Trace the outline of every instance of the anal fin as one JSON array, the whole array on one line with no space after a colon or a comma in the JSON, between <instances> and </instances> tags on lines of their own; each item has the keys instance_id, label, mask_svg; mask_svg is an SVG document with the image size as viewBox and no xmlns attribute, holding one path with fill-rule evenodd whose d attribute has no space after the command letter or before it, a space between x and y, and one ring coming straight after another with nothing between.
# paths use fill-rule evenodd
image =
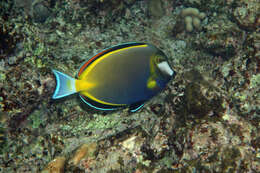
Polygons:
<instances>
[{"instance_id":1,"label":"anal fin","mask_svg":"<svg viewBox=\"0 0 260 173\"><path fill-rule=\"evenodd\" d=\"M79 95L82 101L88 105L88 106L98 110L105 111L109 111L116 110L120 108L120 106L114 106L106 105L96 102L81 94Z\"/></svg>"}]
</instances>

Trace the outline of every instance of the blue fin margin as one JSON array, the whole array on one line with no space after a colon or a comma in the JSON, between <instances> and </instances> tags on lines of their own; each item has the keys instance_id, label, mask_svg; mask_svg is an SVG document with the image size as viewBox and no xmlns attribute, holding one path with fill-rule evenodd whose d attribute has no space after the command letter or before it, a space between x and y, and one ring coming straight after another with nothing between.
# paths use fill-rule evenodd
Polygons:
<instances>
[{"instance_id":1,"label":"blue fin margin","mask_svg":"<svg viewBox=\"0 0 260 173\"><path fill-rule=\"evenodd\" d=\"M85 97L84 99L81 95L79 95L82 101L89 106L95 109L103 111L111 111L119 109L120 108L103 108L97 107L90 103L86 101Z\"/></svg>"},{"instance_id":2,"label":"blue fin margin","mask_svg":"<svg viewBox=\"0 0 260 173\"><path fill-rule=\"evenodd\" d=\"M142 103L139 103L131 105L129 109L131 113L132 111L132 113L136 112L141 109L144 105L143 101Z\"/></svg>"},{"instance_id":3,"label":"blue fin margin","mask_svg":"<svg viewBox=\"0 0 260 173\"><path fill-rule=\"evenodd\" d=\"M68 96L69 95L73 94L77 92L75 88L75 79L63 73L56 70L52 70L56 78L56 88L54 93L52 97L52 99L57 99ZM67 85L69 84L70 86Z\"/></svg>"}]
</instances>

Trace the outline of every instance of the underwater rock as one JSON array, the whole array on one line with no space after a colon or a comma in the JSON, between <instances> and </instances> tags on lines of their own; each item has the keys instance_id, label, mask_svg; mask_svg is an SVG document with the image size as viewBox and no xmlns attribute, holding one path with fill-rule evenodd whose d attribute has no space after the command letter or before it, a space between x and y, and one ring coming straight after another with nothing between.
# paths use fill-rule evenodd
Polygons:
<instances>
[{"instance_id":1,"label":"underwater rock","mask_svg":"<svg viewBox=\"0 0 260 173\"><path fill-rule=\"evenodd\" d=\"M84 144L79 147L76 151L73 156L70 160L69 163L75 165L73 166L77 166L82 159L86 157L91 157L93 156L97 149L97 143L86 143L88 144Z\"/></svg>"},{"instance_id":2,"label":"underwater rock","mask_svg":"<svg viewBox=\"0 0 260 173\"><path fill-rule=\"evenodd\" d=\"M232 170L232 172L250 172L250 170L253 172L259 172L255 166L257 160L255 156L256 149L252 147L250 143L250 139L252 139L252 135L253 127L242 119L240 119L236 116L230 114L230 120L228 120L224 123L218 122L206 122L201 124L197 124L192 130L189 130L190 142L189 146L185 149L184 154L182 159L187 160L192 167L192 163L197 169L208 170L206 171L198 171L201 172L210 172L208 168L214 165L214 171L221 172L228 172Z\"/></svg>"},{"instance_id":3,"label":"underwater rock","mask_svg":"<svg viewBox=\"0 0 260 173\"><path fill-rule=\"evenodd\" d=\"M48 164L47 167L40 173L63 173L64 171L64 166L66 158L62 156L61 157L57 157Z\"/></svg>"},{"instance_id":4,"label":"underwater rock","mask_svg":"<svg viewBox=\"0 0 260 173\"><path fill-rule=\"evenodd\" d=\"M191 81L186 87L184 92L185 106L188 112L189 113L194 115L199 118L201 118L209 114L217 115L221 114L224 110L222 106L223 99L220 92L218 91L216 87L212 86L210 83L203 79L203 78L200 73L194 70L190 70L192 71L186 73L186 77L192 79Z\"/></svg>"},{"instance_id":5,"label":"underwater rock","mask_svg":"<svg viewBox=\"0 0 260 173\"><path fill-rule=\"evenodd\" d=\"M189 84L188 84L185 90L185 99L187 107L187 109L190 113L194 114L199 117L202 117L206 115L212 111L219 112L223 109L221 105L222 103L222 99L215 93L214 89L209 86L205 85L200 85L196 83L191 83ZM209 96L211 97L206 97Z\"/></svg>"},{"instance_id":6,"label":"underwater rock","mask_svg":"<svg viewBox=\"0 0 260 173\"><path fill-rule=\"evenodd\" d=\"M237 3L239 4L238 6L233 12L233 16L235 20L240 27L245 30L250 31L254 30L260 27L260 5L259 0L251 0L249 1L241 1Z\"/></svg>"},{"instance_id":7,"label":"underwater rock","mask_svg":"<svg viewBox=\"0 0 260 173\"><path fill-rule=\"evenodd\" d=\"M165 13L165 9L163 7L163 2L160 0L152 0L148 1L148 8L149 14L153 17L158 18L162 17Z\"/></svg>"},{"instance_id":8,"label":"underwater rock","mask_svg":"<svg viewBox=\"0 0 260 173\"><path fill-rule=\"evenodd\" d=\"M6 134L5 129L6 128L2 127L1 121L0 123L0 155L3 151L2 150L4 147L5 142L6 144L6 137L5 132ZM0 114L1 116L1 112Z\"/></svg>"},{"instance_id":9,"label":"underwater rock","mask_svg":"<svg viewBox=\"0 0 260 173\"><path fill-rule=\"evenodd\" d=\"M227 8L231 8L230 6L237 0L182 0L182 4L185 6L191 6L195 8L198 8L204 11L211 12L213 11L219 13L223 12Z\"/></svg>"},{"instance_id":10,"label":"underwater rock","mask_svg":"<svg viewBox=\"0 0 260 173\"><path fill-rule=\"evenodd\" d=\"M222 15L217 17L204 27L206 31L206 37L201 37L201 39L194 43L197 44L198 48L204 48L206 52L210 53L214 56L220 56L222 59L227 60L234 56L237 52L238 51L236 51L238 47L243 40L243 37L240 37L244 35L243 34L236 24L230 21L226 15Z\"/></svg>"},{"instance_id":11,"label":"underwater rock","mask_svg":"<svg viewBox=\"0 0 260 173\"><path fill-rule=\"evenodd\" d=\"M12 56L8 58L8 64L11 65L18 63L17 62L17 57L16 56Z\"/></svg>"},{"instance_id":12,"label":"underwater rock","mask_svg":"<svg viewBox=\"0 0 260 173\"><path fill-rule=\"evenodd\" d=\"M186 32L191 32L195 30L200 30L201 28L201 22L206 16L206 14L202 12L195 8L185 8L187 9L183 9L178 17L177 21L174 27L173 28L173 35L175 35L183 31L184 30L188 31Z\"/></svg>"},{"instance_id":13,"label":"underwater rock","mask_svg":"<svg viewBox=\"0 0 260 173\"><path fill-rule=\"evenodd\" d=\"M257 58L259 62L260 52L260 33L256 31L257 32L254 32L247 36L246 40L245 41L245 51L249 56L250 57L256 60L257 62ZM260 67L258 65L258 71L260 71Z\"/></svg>"},{"instance_id":14,"label":"underwater rock","mask_svg":"<svg viewBox=\"0 0 260 173\"><path fill-rule=\"evenodd\" d=\"M28 16L32 17L35 22L42 23L51 15L50 7L52 7L54 6L54 2L50 1L38 0L15 0L14 3L15 11L19 12L22 8L22 15L26 18L28 18Z\"/></svg>"},{"instance_id":15,"label":"underwater rock","mask_svg":"<svg viewBox=\"0 0 260 173\"><path fill-rule=\"evenodd\" d=\"M15 51L16 46L19 41L22 40L23 36L21 33L17 33L14 29L15 26L8 24L1 18L0 19L1 26L0 31L0 59L4 59L5 57L5 55L9 55L14 53Z\"/></svg>"},{"instance_id":16,"label":"underwater rock","mask_svg":"<svg viewBox=\"0 0 260 173\"><path fill-rule=\"evenodd\" d=\"M33 17L35 21L36 22L40 23L44 23L46 20L51 14L50 10L42 3L37 3L33 5Z\"/></svg>"},{"instance_id":17,"label":"underwater rock","mask_svg":"<svg viewBox=\"0 0 260 173\"><path fill-rule=\"evenodd\" d=\"M33 2L33 0L14 0L14 7L18 9L15 10L23 9L23 14L28 15L30 13Z\"/></svg>"},{"instance_id":18,"label":"underwater rock","mask_svg":"<svg viewBox=\"0 0 260 173\"><path fill-rule=\"evenodd\" d=\"M134 4L136 0L89 0L87 1L71 1L71 3L60 3L64 6L65 10L65 14L64 14L66 21L71 22L78 22L78 21L90 23L94 23L100 25L100 24L105 25L110 25L112 21L114 21L124 16L126 9L133 5Z\"/></svg>"}]
</instances>

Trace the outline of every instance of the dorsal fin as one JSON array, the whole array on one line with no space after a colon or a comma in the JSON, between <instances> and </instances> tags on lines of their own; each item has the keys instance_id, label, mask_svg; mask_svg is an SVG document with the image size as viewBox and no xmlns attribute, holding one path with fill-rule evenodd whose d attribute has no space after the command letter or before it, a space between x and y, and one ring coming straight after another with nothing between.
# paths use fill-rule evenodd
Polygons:
<instances>
[{"instance_id":1,"label":"dorsal fin","mask_svg":"<svg viewBox=\"0 0 260 173\"><path fill-rule=\"evenodd\" d=\"M124 48L132 46L143 45L146 43L140 43L132 42L128 42L130 43L126 43L118 45L113 46L109 48L103 50L88 60L82 64L77 75L77 78L79 78L79 77L86 68L97 59L103 56L103 55L112 51Z\"/></svg>"}]
</instances>

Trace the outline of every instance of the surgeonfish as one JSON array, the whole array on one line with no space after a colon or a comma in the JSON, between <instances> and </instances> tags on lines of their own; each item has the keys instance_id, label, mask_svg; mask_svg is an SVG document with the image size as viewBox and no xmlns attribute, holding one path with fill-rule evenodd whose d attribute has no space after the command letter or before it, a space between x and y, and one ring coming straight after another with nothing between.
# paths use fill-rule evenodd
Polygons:
<instances>
[{"instance_id":1,"label":"surgeonfish","mask_svg":"<svg viewBox=\"0 0 260 173\"><path fill-rule=\"evenodd\" d=\"M52 98L57 99L76 93L79 93L80 98L88 105L93 108L100 110L113 110L124 107L130 107L130 111L134 112L140 109L145 104L143 103L157 94L165 88L167 84L176 74L169 64L166 55L159 49L152 44L140 43L133 42L135 43L127 43L115 46L105 49L94 56L84 63L80 68L75 79L61 72L54 70L52 70L56 78L56 88Z\"/></svg>"}]
</instances>

